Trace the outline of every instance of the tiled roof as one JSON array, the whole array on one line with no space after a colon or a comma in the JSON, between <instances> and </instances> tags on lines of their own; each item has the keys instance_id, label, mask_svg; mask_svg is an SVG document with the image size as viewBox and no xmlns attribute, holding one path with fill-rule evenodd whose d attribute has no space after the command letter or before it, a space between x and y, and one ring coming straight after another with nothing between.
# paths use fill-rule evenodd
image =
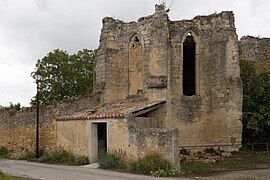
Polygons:
<instances>
[{"instance_id":1,"label":"tiled roof","mask_svg":"<svg viewBox=\"0 0 270 180\"><path fill-rule=\"evenodd\" d=\"M129 114L133 112L142 110L147 108L164 102L165 101L150 101L146 99L134 99L132 100L131 99L127 100L118 101L111 103L103 104L97 107L89 107L89 109L78 112L70 116L65 116L57 118L57 121L81 120L105 119L111 118L115 118L119 119L120 118L124 118Z\"/></svg>"}]
</instances>

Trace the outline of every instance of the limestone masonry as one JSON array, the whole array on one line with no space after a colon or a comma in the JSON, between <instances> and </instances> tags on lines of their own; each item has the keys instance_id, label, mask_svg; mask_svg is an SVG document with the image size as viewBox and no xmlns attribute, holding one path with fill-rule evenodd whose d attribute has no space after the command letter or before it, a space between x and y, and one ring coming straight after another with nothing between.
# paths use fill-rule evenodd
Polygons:
<instances>
[{"instance_id":1,"label":"limestone masonry","mask_svg":"<svg viewBox=\"0 0 270 180\"><path fill-rule=\"evenodd\" d=\"M103 27L101 33L95 71L95 92L100 93L102 102L106 103L121 99L138 96L152 100L166 100L161 114L152 113L152 116L161 120L162 128L175 128L179 130L180 145L225 144L233 142L241 143L242 126L241 122L242 106L242 86L239 72L238 39L234 23L234 16L232 12L224 12L207 16L198 16L191 20L170 21L163 5L157 5L155 13L150 16L141 18L136 22L127 23L107 17L103 19Z\"/></svg>"},{"instance_id":2,"label":"limestone masonry","mask_svg":"<svg viewBox=\"0 0 270 180\"><path fill-rule=\"evenodd\" d=\"M126 156L132 159L142 157L146 154L157 151L173 163L177 164L179 160L179 148L185 146L218 145L235 145L236 151L242 139L242 86L240 75L239 58L260 63L264 66L270 62L270 40L266 38L243 37L239 43L236 32L233 12L228 11L206 16L196 16L193 20L170 21L164 5L155 5L155 14L139 18L137 22L125 22L108 17L104 17L94 72L94 92L91 98L80 99L73 102L62 103L44 108L41 114L42 148L48 151L55 149L64 149L79 155L87 155L91 162L95 162L101 151L126 153ZM18 112L1 109L0 114L0 144L14 150L23 149L34 149L35 114L33 109L27 108Z\"/></svg>"}]
</instances>

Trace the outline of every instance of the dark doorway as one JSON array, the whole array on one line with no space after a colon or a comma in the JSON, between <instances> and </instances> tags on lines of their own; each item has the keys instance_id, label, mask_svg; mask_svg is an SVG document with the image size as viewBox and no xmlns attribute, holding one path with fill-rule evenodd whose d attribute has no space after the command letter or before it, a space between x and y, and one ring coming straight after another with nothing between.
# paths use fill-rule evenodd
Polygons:
<instances>
[{"instance_id":1,"label":"dark doorway","mask_svg":"<svg viewBox=\"0 0 270 180\"><path fill-rule=\"evenodd\" d=\"M190 96L195 95L195 87L196 81L195 77L196 63L195 57L196 49L196 45L192 36L190 32L183 43L183 95L185 95Z\"/></svg>"},{"instance_id":2,"label":"dark doorway","mask_svg":"<svg viewBox=\"0 0 270 180\"><path fill-rule=\"evenodd\" d=\"M97 127L98 141L98 154L102 153L103 152L107 152L107 127L106 123L97 123Z\"/></svg>"}]
</instances>

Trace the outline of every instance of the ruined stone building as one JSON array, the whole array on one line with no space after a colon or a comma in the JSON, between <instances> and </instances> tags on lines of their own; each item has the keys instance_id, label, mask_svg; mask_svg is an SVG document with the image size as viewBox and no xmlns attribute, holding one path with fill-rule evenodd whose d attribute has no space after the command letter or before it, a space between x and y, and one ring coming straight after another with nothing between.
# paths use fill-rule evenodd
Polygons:
<instances>
[{"instance_id":1,"label":"ruined stone building","mask_svg":"<svg viewBox=\"0 0 270 180\"><path fill-rule=\"evenodd\" d=\"M179 146L222 144L232 144L241 143L242 126L241 122L242 104L242 86L239 73L238 40L234 23L234 16L232 12L224 12L207 16L198 16L191 20L170 21L163 5L156 5L154 15L140 18L137 22L128 23L108 17L104 18L100 38L100 43L97 55L95 69L94 93L100 96L101 105L91 110L84 111L71 116L58 119L59 129L59 136L62 146L80 146L75 151L82 151L90 155L90 159L94 160L99 150L103 147L109 151L121 149L127 152L130 156L139 157L150 151L158 151L165 154L171 162L176 162ZM76 128L74 132L84 133L78 137L84 137L85 143L77 143L65 133L70 131L71 127ZM77 129L86 129L82 132ZM80 120L81 124L74 120Z\"/></svg>"},{"instance_id":2,"label":"ruined stone building","mask_svg":"<svg viewBox=\"0 0 270 180\"><path fill-rule=\"evenodd\" d=\"M125 22L108 17L104 17L94 72L94 96L96 100L92 102L76 104L77 111L64 112L71 106L75 108L75 103L47 112L46 117L56 131L49 138L56 138L55 143L56 148L65 149L79 155L88 155L91 162L95 162L99 151L104 150L111 152L116 151L121 151L126 153L129 158L136 158L141 157L148 153L158 151L174 164L178 162L179 147L221 144L226 145L232 145L241 143L242 125L241 121L242 109L242 86L239 73L238 39L234 22L234 16L232 12L223 12L206 16L197 16L191 20L170 21L164 5L156 5L154 15L139 18L137 22Z\"/></svg>"}]
</instances>

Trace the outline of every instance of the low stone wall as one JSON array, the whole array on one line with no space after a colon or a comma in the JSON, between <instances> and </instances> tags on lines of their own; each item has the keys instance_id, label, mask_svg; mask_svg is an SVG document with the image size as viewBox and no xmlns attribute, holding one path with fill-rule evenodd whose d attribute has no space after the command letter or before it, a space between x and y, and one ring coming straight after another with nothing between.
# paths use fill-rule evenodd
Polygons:
<instances>
[{"instance_id":1,"label":"low stone wall","mask_svg":"<svg viewBox=\"0 0 270 180\"><path fill-rule=\"evenodd\" d=\"M0 108L0 146L3 146L14 152L19 152L23 149L35 150L36 134L36 107L25 107L18 111L14 109L6 108ZM98 101L98 96L93 97L89 97L77 99L70 101L61 102L57 104L49 106L40 106L40 128L39 137L40 139L39 144L41 149L47 151L51 151L57 148L56 140L57 140L56 128L56 124L55 120L57 116L69 115L80 110L90 108L97 105Z\"/></svg>"},{"instance_id":2,"label":"low stone wall","mask_svg":"<svg viewBox=\"0 0 270 180\"><path fill-rule=\"evenodd\" d=\"M129 143L136 147L134 150L136 152L137 156L138 157L142 157L149 153L157 152L161 154L172 163L174 164L178 164L179 144L179 133L177 129L171 129L149 128L144 128L140 126L133 122L129 122L128 130L129 130Z\"/></svg>"},{"instance_id":3,"label":"low stone wall","mask_svg":"<svg viewBox=\"0 0 270 180\"><path fill-rule=\"evenodd\" d=\"M248 36L244 36L240 39L239 46L239 54L242 59L250 61L254 61L258 63L270 58L270 38L263 38Z\"/></svg>"},{"instance_id":4,"label":"low stone wall","mask_svg":"<svg viewBox=\"0 0 270 180\"><path fill-rule=\"evenodd\" d=\"M0 146L3 146L14 152L18 152L24 149L35 150L36 134L36 110L33 106L32 108L22 108L19 112L14 109L8 109L2 108L0 111ZM40 112L40 131L39 135L40 139L40 148L46 151L50 151L51 149L55 147L55 129L53 125L53 115L54 113L52 108L47 109L41 105Z\"/></svg>"},{"instance_id":5,"label":"low stone wall","mask_svg":"<svg viewBox=\"0 0 270 180\"><path fill-rule=\"evenodd\" d=\"M243 37L242 37L239 43L239 51L240 59L248 61L255 62L258 70L265 71L265 70L269 71L270 67L270 38L261 38L249 36L245 36Z\"/></svg>"}]
</instances>

